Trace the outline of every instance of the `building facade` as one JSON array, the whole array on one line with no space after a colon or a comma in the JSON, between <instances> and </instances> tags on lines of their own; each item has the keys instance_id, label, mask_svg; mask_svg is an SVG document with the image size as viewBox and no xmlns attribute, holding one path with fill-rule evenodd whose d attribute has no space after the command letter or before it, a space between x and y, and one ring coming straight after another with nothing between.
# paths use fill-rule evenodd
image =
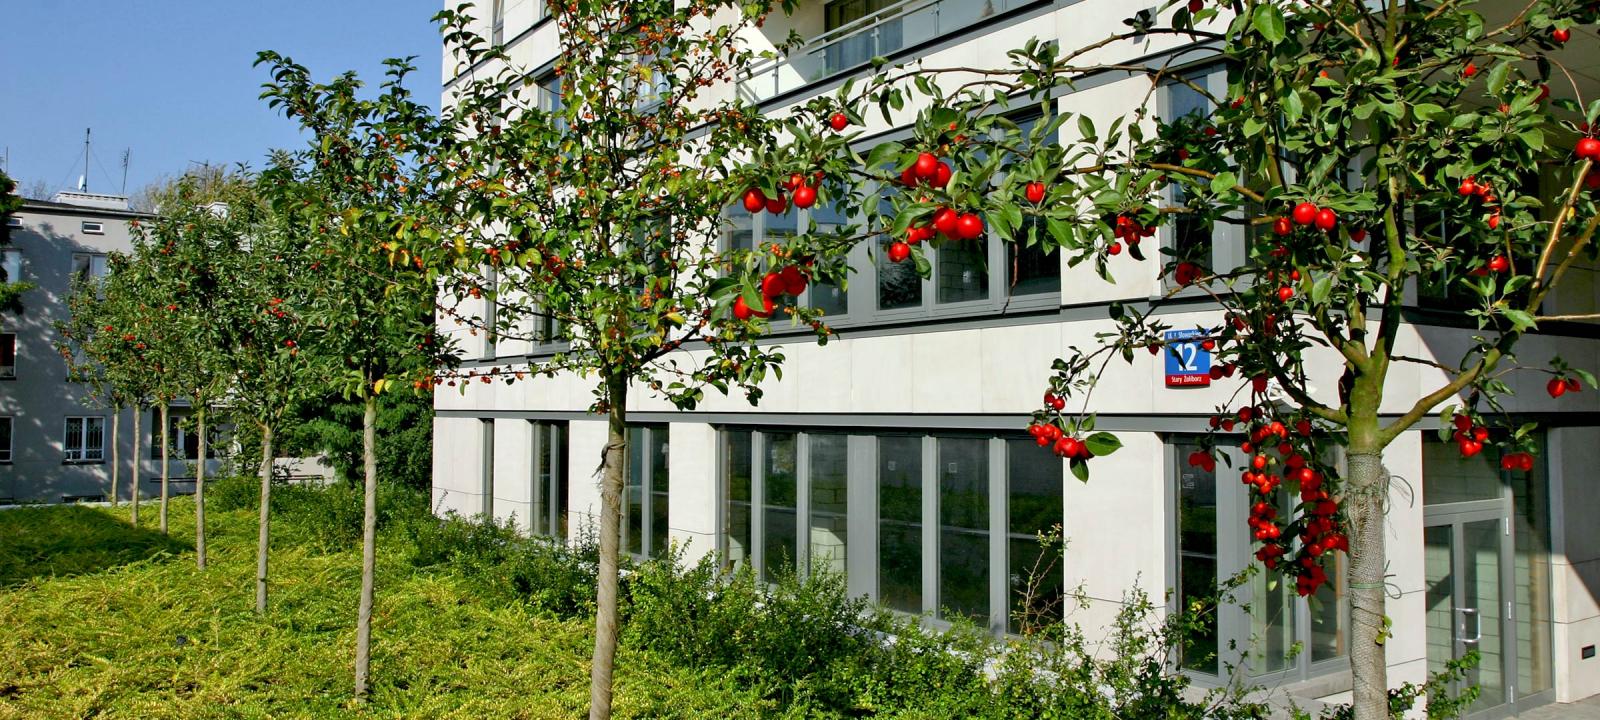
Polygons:
<instances>
[{"instance_id":1,"label":"building facade","mask_svg":"<svg viewBox=\"0 0 1600 720\"><path fill-rule=\"evenodd\" d=\"M930 252L931 278L902 265L875 266L860 246L848 289L813 287L799 301L826 308L839 337L825 347L777 322L769 342L785 346L784 379L766 384L761 404L710 394L695 412L681 412L642 389L630 394L631 444L624 501L623 548L642 557L677 543L693 558L713 551L767 576L782 565L843 571L852 592L936 623L956 613L1007 633L1024 578L1048 567L1047 592L1082 591L1091 601L1068 620L1102 627L1133 590L1178 607L1250 563L1246 490L1229 475L1199 471L1183 460L1233 386L1168 387L1161 357L1108 366L1093 397L1099 428L1117 433L1125 449L1095 462L1093 480L1082 484L1023 432L1056 359L1111 328L1109 304L1146 305L1169 291L1155 263L1112 258L1113 285L1088 268L991 240ZM1510 375L1509 411L1542 424L1543 451L1532 473L1503 473L1494 458L1461 459L1428 421L1390 447L1385 462L1394 475L1387 534L1394 637L1387 643L1391 682L1418 681L1474 648L1483 658L1472 679L1483 691L1474 712L1484 718L1600 693L1600 527L1589 520L1600 501L1591 489L1600 447L1600 392L1549 401L1537 372ZM570 538L595 522L605 420L586 413L593 379L559 377L509 385L472 383L436 394L433 502L437 510L512 518L530 532ZM873 56L945 67L1003 65L1005 51L1036 37L1074 49L1118 31L1133 8L1117 0L810 0L789 18L773 18L751 42L780 42L793 29L811 42L728 89L779 113L865 73ZM1309 706L1349 699L1347 612L1340 579L1308 599L1257 575L1178 662L1201 683L1221 681L1229 665ZM1189 87L1107 72L1086 78L1053 102L1056 110L1089 115L1099 128L1149 102L1167 118L1205 109ZM481 29L527 71L548 70L559 44L541 0L490 3ZM1418 289L1398 352L1452 364L1470 344L1470 326L1449 309L1449 297ZM1168 57L1192 82L1225 87L1214 49L1163 37L1108 45L1084 61L1109 64ZM1520 343L1518 359L1537 369L1556 354L1587 370L1600 368L1600 332L1591 324L1550 324ZM842 219L820 206L779 216L729 212L725 243L758 243ZM502 365L549 354L556 346L487 339L442 319L475 354L464 365ZM1156 239L1166 245L1205 242L1217 268L1243 259L1244 238L1225 227L1205 237L1169 224ZM1586 267L1548 304L1547 314L1600 310L1600 288ZM1164 320L1179 328L1221 321L1204 296L1163 303ZM908 107L895 124L868 116L865 143L905 136L915 108ZM1434 387L1445 376L1421 364L1394 370L1395 387ZM1058 524L1068 541L1064 553L1041 560L1036 534ZM493 68L460 68L446 48L443 101L463 77ZM1336 358L1313 356L1309 372L1336 379ZM1398 415L1408 402L1402 392L1384 410Z\"/></svg>"},{"instance_id":2,"label":"building facade","mask_svg":"<svg viewBox=\"0 0 1600 720\"><path fill-rule=\"evenodd\" d=\"M32 283L35 287L23 295L23 312L0 318L0 504L109 500L112 454L120 461L118 499L130 500L135 477L143 499L160 495L159 412L153 408L142 409L140 455L135 458L131 408L115 414L103 403L91 397L86 386L69 380L68 365L57 349L61 339L54 324L65 318L75 278L105 276L110 253L132 251L129 223L146 215L131 210L125 197L65 191L50 201L28 200L8 221L11 244L3 249L7 278ZM170 491L182 495L193 491L193 465L198 458L198 436L180 427L190 408L178 404L169 411L172 442L169 458ZM214 457L209 468L219 467Z\"/></svg>"}]
</instances>

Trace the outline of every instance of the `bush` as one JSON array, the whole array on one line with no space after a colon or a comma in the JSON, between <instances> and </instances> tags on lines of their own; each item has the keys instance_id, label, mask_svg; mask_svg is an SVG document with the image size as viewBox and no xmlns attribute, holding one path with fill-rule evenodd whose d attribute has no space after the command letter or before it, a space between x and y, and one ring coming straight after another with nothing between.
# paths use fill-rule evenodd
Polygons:
<instances>
[{"instance_id":1,"label":"bush","mask_svg":"<svg viewBox=\"0 0 1600 720\"><path fill-rule=\"evenodd\" d=\"M598 549L592 537L584 536L572 547L547 538L521 536L510 521L501 524L485 519L464 519L453 513L443 518L425 514L416 517L408 529L411 543L407 553L410 564L420 568L447 565L477 581L485 591L504 599L523 601L538 609L561 617L580 618L592 615L596 588Z\"/></svg>"},{"instance_id":2,"label":"bush","mask_svg":"<svg viewBox=\"0 0 1600 720\"><path fill-rule=\"evenodd\" d=\"M337 482L326 485L290 484L275 487L272 497L272 509L275 517L281 519L283 532L312 545L322 552L332 552L346 548L360 539L364 514L363 486L357 483ZM414 518L427 514L427 498L419 491L395 484L379 483L377 499L377 522L380 532L392 524L403 522L408 527Z\"/></svg>"},{"instance_id":3,"label":"bush","mask_svg":"<svg viewBox=\"0 0 1600 720\"><path fill-rule=\"evenodd\" d=\"M228 512L238 510L257 509L259 504L259 477L237 474L231 474L207 481L205 494L207 507L215 512Z\"/></svg>"}]
</instances>

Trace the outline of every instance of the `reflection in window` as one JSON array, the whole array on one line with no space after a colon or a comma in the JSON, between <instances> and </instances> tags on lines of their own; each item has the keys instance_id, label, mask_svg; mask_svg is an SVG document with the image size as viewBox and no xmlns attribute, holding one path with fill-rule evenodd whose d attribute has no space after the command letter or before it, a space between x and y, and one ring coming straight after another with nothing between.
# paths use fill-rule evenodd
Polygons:
<instances>
[{"instance_id":1,"label":"reflection in window","mask_svg":"<svg viewBox=\"0 0 1600 720\"><path fill-rule=\"evenodd\" d=\"M811 572L829 572L842 575L846 571L848 503L847 489L848 469L847 436L835 434L808 434L810 489L810 510L808 563Z\"/></svg>"},{"instance_id":2,"label":"reflection in window","mask_svg":"<svg viewBox=\"0 0 1600 720\"><path fill-rule=\"evenodd\" d=\"M878 246L874 264L877 272L878 302L879 309L888 310L920 307L922 303L922 278L918 275L915 264L909 259L899 263L892 263L887 260L887 248L896 240L882 235L878 240Z\"/></svg>"},{"instance_id":3,"label":"reflection in window","mask_svg":"<svg viewBox=\"0 0 1600 720\"><path fill-rule=\"evenodd\" d=\"M1055 252L1046 252L1041 242L1030 246L1024 245L1030 228L1035 228L1035 237L1042 239L1048 234L1043 223L1036 218L1028 218L1012 243L1006 243L1008 288L1010 295L1017 296L1060 293L1061 284L1061 264Z\"/></svg>"},{"instance_id":4,"label":"reflection in window","mask_svg":"<svg viewBox=\"0 0 1600 720\"><path fill-rule=\"evenodd\" d=\"M879 569L879 602L890 608L910 613L919 613L924 610L922 594L922 441L921 437L883 436L878 438Z\"/></svg>"},{"instance_id":5,"label":"reflection in window","mask_svg":"<svg viewBox=\"0 0 1600 720\"><path fill-rule=\"evenodd\" d=\"M956 303L988 299L989 293L989 274L987 264L988 236L973 240L953 241L943 241L936 252L937 264L935 273L937 289L938 303Z\"/></svg>"},{"instance_id":6,"label":"reflection in window","mask_svg":"<svg viewBox=\"0 0 1600 720\"><path fill-rule=\"evenodd\" d=\"M1181 460L1201 448L1192 442L1174 445L1178 464L1177 510L1178 542L1178 606L1185 611L1199 610L1203 615L1201 629L1189 637L1180 650L1182 667L1215 675L1218 671L1217 582L1217 475Z\"/></svg>"},{"instance_id":7,"label":"reflection in window","mask_svg":"<svg viewBox=\"0 0 1600 720\"><path fill-rule=\"evenodd\" d=\"M939 495L939 604L941 617L963 615L985 622L989 615L988 487L989 479L987 440L980 438L939 438L937 444Z\"/></svg>"},{"instance_id":8,"label":"reflection in window","mask_svg":"<svg viewBox=\"0 0 1600 720\"><path fill-rule=\"evenodd\" d=\"M731 567L749 563L752 546L752 523L751 510L753 435L750 431L724 431L726 474L727 481L725 513L724 559Z\"/></svg>"},{"instance_id":9,"label":"reflection in window","mask_svg":"<svg viewBox=\"0 0 1600 720\"><path fill-rule=\"evenodd\" d=\"M1042 545L1038 537L1064 524L1063 476L1060 462L1041 462L1039 449L1031 439L1008 439L1006 443L1008 476L1007 498L1008 506L1008 630L1014 633L1023 631L1022 615L1033 627L1061 621L1065 605L1064 571L1061 564L1061 548L1060 544Z\"/></svg>"},{"instance_id":10,"label":"reflection in window","mask_svg":"<svg viewBox=\"0 0 1600 720\"><path fill-rule=\"evenodd\" d=\"M844 315L848 312L847 294L846 290L831 283L820 281L811 284L809 291L809 303L811 307L824 311L826 316L835 317ZM810 212L811 222L815 224L817 232L824 234L840 230L849 223L833 203L815 206Z\"/></svg>"},{"instance_id":11,"label":"reflection in window","mask_svg":"<svg viewBox=\"0 0 1600 720\"><path fill-rule=\"evenodd\" d=\"M763 459L763 558L761 578L770 581L776 579L782 569L794 569L797 561L797 436L792 433L765 433Z\"/></svg>"},{"instance_id":12,"label":"reflection in window","mask_svg":"<svg viewBox=\"0 0 1600 720\"><path fill-rule=\"evenodd\" d=\"M636 556L661 556L670 549L668 529L668 429L662 426L629 426L627 469L623 498L623 549Z\"/></svg>"}]
</instances>

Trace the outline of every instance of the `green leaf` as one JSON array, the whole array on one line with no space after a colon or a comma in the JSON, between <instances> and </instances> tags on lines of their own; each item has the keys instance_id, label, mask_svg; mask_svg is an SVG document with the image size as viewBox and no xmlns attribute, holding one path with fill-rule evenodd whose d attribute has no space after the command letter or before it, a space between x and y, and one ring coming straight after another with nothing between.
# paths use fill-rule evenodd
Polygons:
<instances>
[{"instance_id":1,"label":"green leaf","mask_svg":"<svg viewBox=\"0 0 1600 720\"><path fill-rule=\"evenodd\" d=\"M1264 3L1258 6L1252 17L1252 23L1254 27L1269 43L1274 44L1282 42L1286 36L1285 21L1280 11L1275 5Z\"/></svg>"},{"instance_id":2,"label":"green leaf","mask_svg":"<svg viewBox=\"0 0 1600 720\"><path fill-rule=\"evenodd\" d=\"M1531 314L1525 311L1510 308L1502 310L1502 314L1513 323L1514 329L1519 332L1536 327L1536 322Z\"/></svg>"},{"instance_id":3,"label":"green leaf","mask_svg":"<svg viewBox=\"0 0 1600 720\"><path fill-rule=\"evenodd\" d=\"M1507 62L1498 62L1488 75L1486 87L1488 91L1491 95L1497 95L1501 93L1509 77L1509 73L1511 70L1511 63Z\"/></svg>"},{"instance_id":4,"label":"green leaf","mask_svg":"<svg viewBox=\"0 0 1600 720\"><path fill-rule=\"evenodd\" d=\"M1122 447L1122 443L1115 435L1105 432L1097 432L1084 438L1084 444L1095 457L1102 457L1111 454Z\"/></svg>"},{"instance_id":5,"label":"green leaf","mask_svg":"<svg viewBox=\"0 0 1600 720\"><path fill-rule=\"evenodd\" d=\"M1219 195L1233 191L1234 187L1238 185L1238 179L1236 174L1231 171L1224 171L1216 175L1211 181L1211 188L1213 192Z\"/></svg>"},{"instance_id":6,"label":"green leaf","mask_svg":"<svg viewBox=\"0 0 1600 720\"><path fill-rule=\"evenodd\" d=\"M1089 479L1089 475L1087 462L1080 458L1073 458L1069 464L1072 474L1079 480L1086 483Z\"/></svg>"},{"instance_id":7,"label":"green leaf","mask_svg":"<svg viewBox=\"0 0 1600 720\"><path fill-rule=\"evenodd\" d=\"M1413 114L1420 120L1424 122L1433 122L1444 115L1444 108L1439 105L1431 103L1419 103L1413 107Z\"/></svg>"}]
</instances>

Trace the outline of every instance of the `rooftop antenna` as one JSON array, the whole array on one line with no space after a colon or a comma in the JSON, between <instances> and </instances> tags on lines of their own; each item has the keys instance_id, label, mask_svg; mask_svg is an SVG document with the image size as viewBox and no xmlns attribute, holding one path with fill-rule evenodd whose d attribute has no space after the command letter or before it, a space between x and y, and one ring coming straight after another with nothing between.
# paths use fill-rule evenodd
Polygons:
<instances>
[{"instance_id":1,"label":"rooftop antenna","mask_svg":"<svg viewBox=\"0 0 1600 720\"><path fill-rule=\"evenodd\" d=\"M91 129L86 127L85 138L84 161L84 170L83 174L80 178L79 189L82 192L88 192L88 184L90 153L91 137Z\"/></svg>"},{"instance_id":2,"label":"rooftop antenna","mask_svg":"<svg viewBox=\"0 0 1600 720\"><path fill-rule=\"evenodd\" d=\"M131 160L131 148L126 148L122 157L122 177L121 190L118 194L126 195L126 184L128 172Z\"/></svg>"}]
</instances>

